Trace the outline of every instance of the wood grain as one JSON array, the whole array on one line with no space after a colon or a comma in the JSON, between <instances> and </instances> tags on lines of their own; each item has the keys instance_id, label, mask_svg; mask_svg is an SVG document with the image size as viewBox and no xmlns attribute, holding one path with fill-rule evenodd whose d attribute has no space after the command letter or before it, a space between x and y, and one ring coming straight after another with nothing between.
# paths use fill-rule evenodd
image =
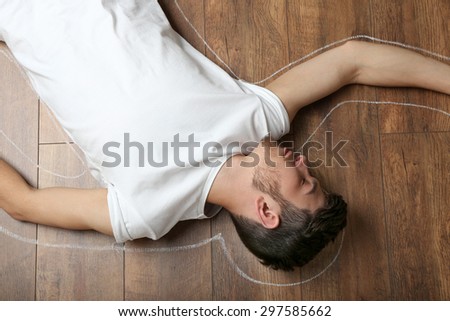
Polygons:
<instances>
[{"instance_id":1,"label":"wood grain","mask_svg":"<svg viewBox=\"0 0 450 321\"><path fill-rule=\"evenodd\" d=\"M37 246L36 300L123 300L123 252L110 250L102 251ZM40 146L40 165L44 168L65 176L75 176L83 171L84 167L69 145L61 144L47 144ZM88 232L70 231L43 226L39 226L38 233L38 241L42 244L73 244L85 247L94 247L109 246L114 243L114 239L95 232ZM88 172L79 179L63 179L40 170L39 177L39 188L58 186L81 188L94 188L99 186Z\"/></svg>"},{"instance_id":2,"label":"wood grain","mask_svg":"<svg viewBox=\"0 0 450 321\"><path fill-rule=\"evenodd\" d=\"M217 0L207 0L205 4L205 20L206 40L217 55L221 57L230 67L239 78L252 82L260 81L288 63L288 46L286 12L286 6L284 1L272 0L257 1ZM221 65L219 61L208 51L207 56L215 62Z\"/></svg>"},{"instance_id":3,"label":"wood grain","mask_svg":"<svg viewBox=\"0 0 450 321\"><path fill-rule=\"evenodd\" d=\"M326 273L319 279L307 284L302 287L304 296L310 300L358 299L373 300L386 298L390 295L387 253L383 206L383 198L381 168L381 162L379 154L379 144L377 116L376 108L361 104L349 104L333 113L313 137L313 141L324 149L318 153L310 155L310 160L323 162L320 167L311 169L324 183L325 189L342 194L348 203L348 225L345 231L345 241L339 260L332 268L330 273ZM325 263L317 258L302 270L302 274L311 275L331 259L324 256ZM346 142L338 153L344 163L340 163L334 160L328 166L329 156L330 148L325 146L338 146L339 142ZM305 141L305 131L310 134L315 126L303 123L302 130L297 137L298 142ZM344 93L325 101L332 107L343 99ZM370 93L353 89L353 98L370 97Z\"/></svg>"},{"instance_id":4,"label":"wood grain","mask_svg":"<svg viewBox=\"0 0 450 321\"><path fill-rule=\"evenodd\" d=\"M322 150L315 153L315 145L307 143L303 151L306 156L310 151L310 161L323 161L322 165L314 170L315 175L321 177L326 189L342 194L349 204L348 225L345 231L345 239L340 257L327 273L309 283L302 286L302 296L306 300L365 299L382 299L388 297L390 292L384 226L384 211L379 205L382 201L382 178L379 171L381 167L379 155L377 110L365 104L347 104L338 109L329 117L312 138ZM332 42L358 34L367 34L370 29L369 1L352 1L340 2L336 1L306 2L289 1L290 40L296 35L305 41L290 41L291 61ZM342 90L302 110L293 124L299 149L333 106L345 100L357 99L370 100L374 98L374 92L371 88L351 87ZM302 269L302 275L306 278L319 272L332 258L337 249L337 244L332 244L328 249L308 265ZM327 141L330 146L336 146L341 141L347 141L339 153L344 163L339 163L327 156Z\"/></svg>"},{"instance_id":5,"label":"wood grain","mask_svg":"<svg viewBox=\"0 0 450 321\"><path fill-rule=\"evenodd\" d=\"M449 1L430 0L424 1L417 0L413 1L371 1L372 23L372 34L376 37L388 40L400 42L443 55L450 56L450 50L448 46L448 22L450 18L450 5ZM449 131L450 126L450 118L442 114L412 107L386 105L380 107L380 131L384 133ZM411 103L430 106L449 112L448 96L418 89L377 89L377 101L392 101L404 103Z\"/></svg>"},{"instance_id":6,"label":"wood grain","mask_svg":"<svg viewBox=\"0 0 450 321\"><path fill-rule=\"evenodd\" d=\"M180 223L170 232L158 241L146 240L142 239L127 243L126 248L130 250L126 252L125 269L125 300L211 300L212 287L211 264L211 243L206 244L200 247L188 250L177 250L177 247L188 246L199 243L210 238L210 221L192 221ZM152 249L156 252L145 252L145 249Z\"/></svg>"},{"instance_id":7,"label":"wood grain","mask_svg":"<svg viewBox=\"0 0 450 321\"><path fill-rule=\"evenodd\" d=\"M0 135L0 157L8 162L22 174L30 184L37 186L37 169L35 165L37 161L38 123L38 98L22 77L17 66L0 54L0 128L23 152L25 156L18 151L6 138ZM35 300L35 270L36 246L18 241L0 233L0 300ZM17 222L10 218L4 211L0 209L0 225L14 233L32 240L36 240L36 225ZM0 50L5 50L6 46L0 42Z\"/></svg>"},{"instance_id":8,"label":"wood grain","mask_svg":"<svg viewBox=\"0 0 450 321\"><path fill-rule=\"evenodd\" d=\"M195 244L211 237L210 222L206 221L195 221L179 223L170 233L158 241L146 240L140 240L127 243L127 247L132 251L125 253L125 300L210 300L212 291L211 261L211 243L193 250L173 251L175 247ZM204 53L204 45L187 23L173 1L161 1L162 7L165 11L173 27L198 50ZM204 16L203 1L189 0L183 0L179 2L180 7L198 31L203 35ZM168 251L153 253L132 253L147 248L155 249L167 247Z\"/></svg>"},{"instance_id":9,"label":"wood grain","mask_svg":"<svg viewBox=\"0 0 450 321\"><path fill-rule=\"evenodd\" d=\"M288 63L288 46L286 12L285 2L279 1L206 1L205 8L206 39L215 51L233 70L239 77L249 81L256 81L261 80ZM227 300L257 300L266 298L269 294L273 299L285 300L300 299L300 292L298 287L285 288L261 286L247 280L242 281L234 266L229 263L219 245L215 244L213 255L214 291L214 299ZM230 251L230 255L236 265L245 273L258 281L280 283L292 283L300 280L298 272L294 273L273 272L260 264L253 255L248 252L239 239L230 220L227 216L222 216L213 222L213 234L221 233ZM208 53L209 57L217 62L217 59Z\"/></svg>"},{"instance_id":10,"label":"wood grain","mask_svg":"<svg viewBox=\"0 0 450 321\"><path fill-rule=\"evenodd\" d=\"M392 298L398 300L449 300L450 273L448 266L450 255L449 219L450 207L449 195L450 177L450 133L442 133L387 135L382 136L382 152L385 196L386 224L388 235L390 263L390 276L393 294Z\"/></svg>"},{"instance_id":11,"label":"wood grain","mask_svg":"<svg viewBox=\"0 0 450 321\"><path fill-rule=\"evenodd\" d=\"M178 4L181 10L180 12L174 0L160 0L159 2L169 21L174 29L195 48L204 54L205 54L205 45L183 16L183 12L189 20L189 21L202 37L204 37L204 0L178 0Z\"/></svg>"},{"instance_id":12,"label":"wood grain","mask_svg":"<svg viewBox=\"0 0 450 321\"><path fill-rule=\"evenodd\" d=\"M61 249L25 244L0 233L0 300L335 300L450 300L449 249L449 175L450 117L429 110L388 105L373 106L359 103L345 105L334 112L311 139L326 146L327 130L333 134L332 147L342 140L349 140L339 153L348 166L341 166L322 151L310 150L310 159L332 161L314 170L326 189L343 193L349 204L349 221L341 253L336 262L318 277L336 255L340 244L340 237L307 266L291 273L270 270L262 266L242 245L227 214L223 213L211 220L181 223L160 241L141 240L125 244L126 252ZM421 0L401 1L379 0L179 0L180 7L201 35L237 76L250 81L261 80L280 68L320 47L352 35L366 34L388 40L397 41L449 56L450 19L450 2L446 0ZM14 64L0 54L0 127L24 152L27 157L17 152L7 140L0 136L0 156L11 162L32 185L42 187L57 185L81 187L97 186L88 175L76 181L61 180L42 170L47 168L66 175L79 174L80 164L68 145L61 143L67 140L47 116L46 107L32 91ZM345 100L354 99L403 102L431 106L450 112L450 97L417 89L378 89L352 85L302 110L291 126L291 133L298 149L333 106ZM71 232L16 222L0 210L0 225L17 234L40 243L100 246L111 244L115 240L90 232ZM172 0L159 0L173 27L196 48L224 68L189 25ZM186 251L174 251L180 246L191 245L219 234L225 239L226 253L218 241ZM311 280L305 284L285 287L260 283L285 284ZM42 169L38 172L35 165L39 162Z\"/></svg>"},{"instance_id":13,"label":"wood grain","mask_svg":"<svg viewBox=\"0 0 450 321\"><path fill-rule=\"evenodd\" d=\"M60 143L66 143L73 142L72 140L57 121L54 115L48 106L40 99L39 118L39 144Z\"/></svg>"}]
</instances>

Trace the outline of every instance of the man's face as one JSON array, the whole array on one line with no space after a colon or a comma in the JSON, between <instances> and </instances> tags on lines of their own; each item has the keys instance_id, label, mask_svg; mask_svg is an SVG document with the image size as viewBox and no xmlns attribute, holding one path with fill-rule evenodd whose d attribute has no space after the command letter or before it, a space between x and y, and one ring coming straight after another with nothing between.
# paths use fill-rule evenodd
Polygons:
<instances>
[{"instance_id":1,"label":"man's face","mask_svg":"<svg viewBox=\"0 0 450 321\"><path fill-rule=\"evenodd\" d=\"M307 166L305 157L300 155L296 155L289 149L278 146L272 142L265 141L258 146L253 152L258 154L260 162L258 163L259 169L266 172L279 182L279 190L283 198L299 208L303 209L307 209L313 212L319 208L324 206L325 200L325 195L318 180L312 176Z\"/></svg>"}]
</instances>

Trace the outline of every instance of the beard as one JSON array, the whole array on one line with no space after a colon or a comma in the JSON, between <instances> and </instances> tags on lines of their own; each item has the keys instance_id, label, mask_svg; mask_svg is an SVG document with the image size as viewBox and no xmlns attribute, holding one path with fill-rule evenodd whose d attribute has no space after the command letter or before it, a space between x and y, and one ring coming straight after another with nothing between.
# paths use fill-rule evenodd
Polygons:
<instances>
[{"instance_id":1,"label":"beard","mask_svg":"<svg viewBox=\"0 0 450 321\"><path fill-rule=\"evenodd\" d=\"M271 168L256 166L253 171L252 184L255 188L264 193L269 195L276 201L281 205L288 202L282 197L280 190L280 181L275 168Z\"/></svg>"}]
</instances>

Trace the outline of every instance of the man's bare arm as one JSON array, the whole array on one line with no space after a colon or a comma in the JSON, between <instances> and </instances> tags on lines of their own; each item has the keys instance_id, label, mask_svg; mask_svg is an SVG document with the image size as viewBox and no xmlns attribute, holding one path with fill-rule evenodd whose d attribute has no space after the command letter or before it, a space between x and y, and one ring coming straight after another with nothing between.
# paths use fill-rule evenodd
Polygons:
<instances>
[{"instance_id":1,"label":"man's bare arm","mask_svg":"<svg viewBox=\"0 0 450 321\"><path fill-rule=\"evenodd\" d=\"M343 45L330 50L292 69L268 85L267 88L275 93L283 102L292 121L298 111L305 106L330 94L342 87L349 84L361 84L374 86L397 87L418 87L445 93L450 95L450 66L412 51L392 46L356 41L350 41Z\"/></svg>"},{"instance_id":2,"label":"man's bare arm","mask_svg":"<svg viewBox=\"0 0 450 321\"><path fill-rule=\"evenodd\" d=\"M9 215L18 220L57 227L76 230L85 230L92 229L108 235L113 235L109 214L106 189L88 189L54 188L36 189L29 186L19 173L4 161L0 159L0 208L4 209Z\"/></svg>"}]
</instances>

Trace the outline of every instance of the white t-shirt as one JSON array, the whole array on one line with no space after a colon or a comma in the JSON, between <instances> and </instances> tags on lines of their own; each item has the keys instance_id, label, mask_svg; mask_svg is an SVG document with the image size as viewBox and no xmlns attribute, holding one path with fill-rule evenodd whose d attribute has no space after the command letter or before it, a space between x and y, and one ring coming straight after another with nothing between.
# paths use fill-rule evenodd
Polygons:
<instances>
[{"instance_id":1,"label":"white t-shirt","mask_svg":"<svg viewBox=\"0 0 450 321\"><path fill-rule=\"evenodd\" d=\"M84 152L89 163L91 171L108 189L108 204L115 238L119 242L144 237L158 239L170 230L178 221L203 218L213 215L221 208L206 203L207 196L221 165L231 156L241 151L239 147L248 142L258 142L269 134L276 139L289 131L289 120L281 101L267 89L234 79L196 50L172 29L157 2L145 0L119 0L115 1L81 0L57 1L53 0L23 1L0 0L0 34L18 61L24 68L36 91L52 110L63 127Z\"/></svg>"}]
</instances>

